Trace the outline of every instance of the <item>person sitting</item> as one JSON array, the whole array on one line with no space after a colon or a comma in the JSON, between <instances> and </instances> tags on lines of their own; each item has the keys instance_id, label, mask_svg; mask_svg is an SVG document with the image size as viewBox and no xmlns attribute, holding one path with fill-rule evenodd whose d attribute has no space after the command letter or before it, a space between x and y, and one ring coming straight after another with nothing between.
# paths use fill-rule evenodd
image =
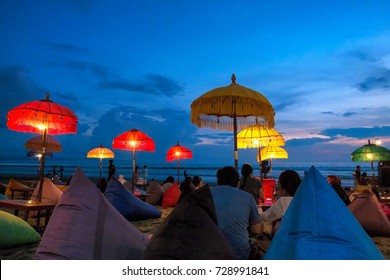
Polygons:
<instances>
[{"instance_id":1,"label":"person sitting","mask_svg":"<svg viewBox=\"0 0 390 280\"><path fill-rule=\"evenodd\" d=\"M240 180L240 189L241 189L251 194L255 200L258 205L259 199L264 200L263 194L262 185L261 181L253 177L253 168L251 164L247 163L246 163L242 165L241 172L242 176Z\"/></svg>"},{"instance_id":2,"label":"person sitting","mask_svg":"<svg viewBox=\"0 0 390 280\"><path fill-rule=\"evenodd\" d=\"M122 183L123 184L127 181L124 179L124 175L120 175L118 179L118 181Z\"/></svg>"},{"instance_id":3,"label":"person sitting","mask_svg":"<svg viewBox=\"0 0 390 280\"><path fill-rule=\"evenodd\" d=\"M215 207L218 224L218 227L221 231L234 251L238 259L248 259L250 254L249 233L259 234L261 230L260 219L257 209L256 203L252 195L237 188L239 180L239 174L232 166L225 166L217 171L217 186L209 188L212 195Z\"/></svg>"},{"instance_id":4,"label":"person sitting","mask_svg":"<svg viewBox=\"0 0 390 280\"><path fill-rule=\"evenodd\" d=\"M284 170L279 176L278 180L277 197L275 201L270 208L269 208L260 215L261 222L266 222L262 224L263 228L263 231L267 233L272 238L279 225L279 224L292 200L294 195L298 188L301 182L301 180L297 172L293 170Z\"/></svg>"},{"instance_id":5,"label":"person sitting","mask_svg":"<svg viewBox=\"0 0 390 280\"><path fill-rule=\"evenodd\" d=\"M174 182L174 177L172 176L168 176L164 182L163 182L161 186L165 193L170 187L171 187Z\"/></svg>"},{"instance_id":6,"label":"person sitting","mask_svg":"<svg viewBox=\"0 0 390 280\"><path fill-rule=\"evenodd\" d=\"M366 171L365 173L364 171L361 175L360 180L360 184L363 185L368 185L368 179Z\"/></svg>"},{"instance_id":7,"label":"person sitting","mask_svg":"<svg viewBox=\"0 0 390 280\"><path fill-rule=\"evenodd\" d=\"M351 202L348 196L344 190L341 186L341 181L340 177L334 175L330 175L326 177L328 182L333 188L345 204L347 207Z\"/></svg>"},{"instance_id":8,"label":"person sitting","mask_svg":"<svg viewBox=\"0 0 390 280\"><path fill-rule=\"evenodd\" d=\"M192 178L190 177L186 177L184 182L181 183L179 187L179 188L181 192L180 196L178 200L178 203L186 196L190 193L196 189L193 183L192 182Z\"/></svg>"},{"instance_id":9,"label":"person sitting","mask_svg":"<svg viewBox=\"0 0 390 280\"><path fill-rule=\"evenodd\" d=\"M192 182L196 189L198 189L204 186L204 183L201 177L197 175L195 175L194 177L193 175Z\"/></svg>"}]
</instances>

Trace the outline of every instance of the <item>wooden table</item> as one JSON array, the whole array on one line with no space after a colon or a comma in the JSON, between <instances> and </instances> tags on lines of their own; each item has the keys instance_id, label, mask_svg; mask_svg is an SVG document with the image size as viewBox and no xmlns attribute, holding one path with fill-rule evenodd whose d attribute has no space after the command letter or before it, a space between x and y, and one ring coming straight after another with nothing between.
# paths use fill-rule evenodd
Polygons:
<instances>
[{"instance_id":1,"label":"wooden table","mask_svg":"<svg viewBox=\"0 0 390 280\"><path fill-rule=\"evenodd\" d=\"M23 197L24 200L28 200L31 196L34 190L34 188L12 188L12 187L9 189L11 193L11 199L15 199L14 198L15 193L21 193Z\"/></svg>"},{"instance_id":2,"label":"wooden table","mask_svg":"<svg viewBox=\"0 0 390 280\"><path fill-rule=\"evenodd\" d=\"M39 202L31 200L23 200L12 199L8 200L0 200L0 208L9 208L14 209L14 215L17 216L19 215L19 210L25 211L24 212L23 218L27 223L29 219L29 213L34 210L37 211L37 217L36 215L37 223L36 227L40 227L40 221L41 215L40 211L46 210L44 215L45 219L45 227L46 227L49 221L52 212L56 205L56 204L53 203Z\"/></svg>"}]
</instances>

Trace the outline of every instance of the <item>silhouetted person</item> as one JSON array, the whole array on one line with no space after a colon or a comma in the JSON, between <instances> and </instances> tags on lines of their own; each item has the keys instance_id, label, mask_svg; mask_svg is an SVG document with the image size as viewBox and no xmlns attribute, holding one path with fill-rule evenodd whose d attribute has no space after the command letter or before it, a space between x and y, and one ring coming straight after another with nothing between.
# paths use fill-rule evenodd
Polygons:
<instances>
[{"instance_id":1,"label":"silhouetted person","mask_svg":"<svg viewBox=\"0 0 390 280\"><path fill-rule=\"evenodd\" d=\"M117 176L116 168L114 164L113 165L113 160L109 160L108 173L108 177L107 181L110 181L111 178Z\"/></svg>"}]
</instances>

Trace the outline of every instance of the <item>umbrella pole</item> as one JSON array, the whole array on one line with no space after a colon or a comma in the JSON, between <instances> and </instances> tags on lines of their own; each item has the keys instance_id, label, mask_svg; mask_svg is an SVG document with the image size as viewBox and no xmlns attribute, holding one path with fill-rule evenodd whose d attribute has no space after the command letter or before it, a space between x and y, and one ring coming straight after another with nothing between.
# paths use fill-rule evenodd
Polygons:
<instances>
[{"instance_id":1,"label":"umbrella pole","mask_svg":"<svg viewBox=\"0 0 390 280\"><path fill-rule=\"evenodd\" d=\"M180 186L180 158L178 158L178 183Z\"/></svg>"},{"instance_id":2,"label":"umbrella pole","mask_svg":"<svg viewBox=\"0 0 390 280\"><path fill-rule=\"evenodd\" d=\"M375 174L373 162L371 159L370 163L371 162L372 173L373 183L375 179Z\"/></svg>"},{"instance_id":3,"label":"umbrella pole","mask_svg":"<svg viewBox=\"0 0 390 280\"><path fill-rule=\"evenodd\" d=\"M233 120L234 138L234 159L235 169L238 173L238 157L237 140L237 125L236 108L236 101L233 101L233 109L234 111L233 116Z\"/></svg>"},{"instance_id":4,"label":"umbrella pole","mask_svg":"<svg viewBox=\"0 0 390 280\"><path fill-rule=\"evenodd\" d=\"M102 177L102 158L98 158L100 159L100 166L99 164L100 168L100 174L99 185L100 185Z\"/></svg>"},{"instance_id":5,"label":"umbrella pole","mask_svg":"<svg viewBox=\"0 0 390 280\"><path fill-rule=\"evenodd\" d=\"M262 179L262 163L261 154L260 145L258 148L259 165L260 177L260 179Z\"/></svg>"},{"instance_id":6,"label":"umbrella pole","mask_svg":"<svg viewBox=\"0 0 390 280\"><path fill-rule=\"evenodd\" d=\"M42 154L40 168L39 183L40 181L38 192L37 201L40 202L42 201L43 183L44 179L44 169L46 153L46 147L47 133L47 129L45 128L43 132L42 149Z\"/></svg>"},{"instance_id":7,"label":"umbrella pole","mask_svg":"<svg viewBox=\"0 0 390 280\"><path fill-rule=\"evenodd\" d=\"M270 158L270 178L272 178L272 158Z\"/></svg>"},{"instance_id":8,"label":"umbrella pole","mask_svg":"<svg viewBox=\"0 0 390 280\"><path fill-rule=\"evenodd\" d=\"M133 152L132 167L132 193L134 193L135 185L136 184L135 179L135 165L136 159L135 150L135 146L133 146Z\"/></svg>"}]
</instances>

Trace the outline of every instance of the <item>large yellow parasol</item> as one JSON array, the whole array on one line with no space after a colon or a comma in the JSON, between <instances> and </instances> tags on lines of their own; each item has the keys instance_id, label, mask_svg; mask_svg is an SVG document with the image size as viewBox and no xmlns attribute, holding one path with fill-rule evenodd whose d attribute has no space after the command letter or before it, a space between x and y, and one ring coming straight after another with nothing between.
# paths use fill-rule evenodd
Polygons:
<instances>
[{"instance_id":1,"label":"large yellow parasol","mask_svg":"<svg viewBox=\"0 0 390 280\"><path fill-rule=\"evenodd\" d=\"M269 145L272 146L284 146L285 142L283 136L277 131L273 128L267 128L261 125L254 125L246 128L240 131L237 136L238 146L239 149L253 148L257 148L258 152L257 156L260 167L260 178L263 173L261 169L262 155L261 157L260 150L261 148Z\"/></svg>"},{"instance_id":2,"label":"large yellow parasol","mask_svg":"<svg viewBox=\"0 0 390 280\"><path fill-rule=\"evenodd\" d=\"M236 78L234 74L232 76L232 83L228 86L217 88L207 92L192 102L191 107L191 122L195 124L199 127L206 127L214 129L234 131L234 157L236 170L238 170L237 134L238 129L240 130L248 126L260 123L268 128L274 127L274 108L264 95L258 92L240 85L236 84Z\"/></svg>"},{"instance_id":3,"label":"large yellow parasol","mask_svg":"<svg viewBox=\"0 0 390 280\"><path fill-rule=\"evenodd\" d=\"M284 159L288 158L288 154L287 151L282 148L281 147L268 145L268 146L265 147L261 149L261 155L260 155L262 160L266 159L270 159L270 177L272 177L272 159L276 158L280 159ZM260 161L259 154L257 157L257 161Z\"/></svg>"},{"instance_id":4,"label":"large yellow parasol","mask_svg":"<svg viewBox=\"0 0 390 280\"><path fill-rule=\"evenodd\" d=\"M99 183L100 183L102 176L102 159L105 158L114 158L114 154L110 149L103 147L102 143L100 146L100 147L90 150L87 154L87 158L99 158L100 163L99 168L100 166L100 179Z\"/></svg>"}]
</instances>

